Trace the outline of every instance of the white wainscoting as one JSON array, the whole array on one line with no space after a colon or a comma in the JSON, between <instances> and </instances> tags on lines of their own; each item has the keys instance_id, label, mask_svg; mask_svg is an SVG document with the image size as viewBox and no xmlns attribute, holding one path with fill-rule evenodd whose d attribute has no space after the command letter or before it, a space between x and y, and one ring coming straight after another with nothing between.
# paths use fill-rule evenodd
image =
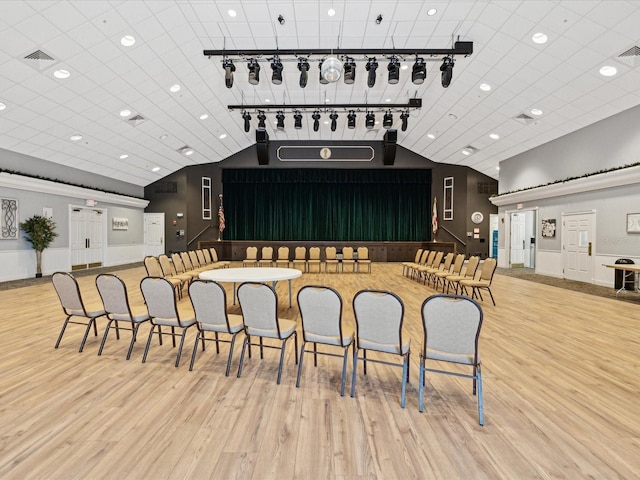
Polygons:
<instances>
[{"instance_id":1,"label":"white wainscoting","mask_svg":"<svg viewBox=\"0 0 640 480\"><path fill-rule=\"evenodd\" d=\"M537 251L535 272L538 274L559 278L563 278L562 255L561 251L554 251L538 249Z\"/></svg>"},{"instance_id":2,"label":"white wainscoting","mask_svg":"<svg viewBox=\"0 0 640 480\"><path fill-rule=\"evenodd\" d=\"M633 260L636 265L640 265L640 258L631 256L617 255L619 256L605 255L596 255L594 261L595 261L594 270L594 283L598 285L607 286L613 288L615 281L615 269L609 268L602 265L612 265L620 258L627 258Z\"/></svg>"},{"instance_id":3,"label":"white wainscoting","mask_svg":"<svg viewBox=\"0 0 640 480\"><path fill-rule=\"evenodd\" d=\"M113 266L127 264L137 262L143 262L144 258L144 244L128 244L126 245L107 246L107 249L105 261L105 266Z\"/></svg>"},{"instance_id":4,"label":"white wainscoting","mask_svg":"<svg viewBox=\"0 0 640 480\"><path fill-rule=\"evenodd\" d=\"M0 281L8 281L35 277L36 269L36 255L34 250L14 250L0 252L0 265L2 265L2 269L0 269ZM57 271L68 271L70 268L70 255L68 247L62 248L49 248L44 251L42 257L42 269L43 275L50 275Z\"/></svg>"}]
</instances>

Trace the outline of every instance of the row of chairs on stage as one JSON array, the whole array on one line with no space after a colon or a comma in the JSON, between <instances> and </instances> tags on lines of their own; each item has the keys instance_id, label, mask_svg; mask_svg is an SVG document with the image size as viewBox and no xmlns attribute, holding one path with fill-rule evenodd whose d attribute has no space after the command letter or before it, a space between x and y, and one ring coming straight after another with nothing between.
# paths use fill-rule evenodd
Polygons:
<instances>
[{"instance_id":1,"label":"row of chairs on stage","mask_svg":"<svg viewBox=\"0 0 640 480\"><path fill-rule=\"evenodd\" d=\"M443 251L431 251L424 249L418 249L414 261L403 263L403 275L432 286L436 290L442 287L442 293L449 293L450 288L454 288L455 294L469 295L469 288L471 292L471 297L482 299L482 289L488 292L495 307L496 304L490 288L497 265L496 258L487 258L481 264L479 256L471 256L465 265L465 255L449 253L445 256Z\"/></svg>"},{"instance_id":2,"label":"row of chairs on stage","mask_svg":"<svg viewBox=\"0 0 640 480\"><path fill-rule=\"evenodd\" d=\"M360 272L360 266L366 266L369 273L371 272L371 263L367 247L359 247L354 251L354 247L343 247L340 255L338 255L336 247L326 247L324 258L321 258L321 250L318 246L309 248L308 258L306 247L295 247L294 258L290 261L290 247L283 246L278 248L277 259L273 258L273 247L262 247L260 260L258 257L258 247L246 247L246 257L243 261L243 266L268 266L301 268L303 272L311 272L314 268L320 274L323 262L325 266L325 272L329 272L330 265L334 272L344 271L345 265L349 265L352 272Z\"/></svg>"},{"instance_id":3,"label":"row of chairs on stage","mask_svg":"<svg viewBox=\"0 0 640 480\"><path fill-rule=\"evenodd\" d=\"M215 248L211 247L210 249L204 249L192 250L187 252L173 253L170 258L164 254L157 256L147 256L144 260L144 265L148 276L157 277L162 277L171 283L178 298L182 298L183 292L186 286L193 280L198 278L200 273L204 271L221 268L229 268L230 262L226 261L219 261Z\"/></svg>"},{"instance_id":4,"label":"row of chairs on stage","mask_svg":"<svg viewBox=\"0 0 640 480\"><path fill-rule=\"evenodd\" d=\"M126 358L130 358L140 326L147 322L151 325L141 362L146 362L153 336L157 335L161 346L163 336L171 335L174 348L179 329L180 341L175 363L178 368L187 330L195 326L197 333L192 352L189 370L193 369L199 347L204 351L207 342L214 342L219 354L221 342L230 344L225 375L229 375L236 338L242 332L244 336L237 374L241 378L246 353L251 358L253 347L259 348L261 360L265 348L280 349L277 383L281 380L286 344L293 337L297 368L296 387L300 386L304 356L308 347L317 368L317 355L324 355L342 358L340 394L344 395L349 352L352 348L351 398L355 396L358 361L362 361L365 376L368 361L402 368L401 407L405 406L406 385L409 380L410 342L403 329L404 307L402 300L392 292L376 290L361 290L352 298L356 329L355 333L343 325L343 302L339 293L330 287L309 285L301 288L297 296L301 322L302 344L298 355L297 322L277 317L278 299L273 287L264 284L249 282L241 284L237 291L242 315L228 314L225 288L215 281L195 280L189 283L189 297L193 307L194 317L180 316L173 284L163 277L144 277L139 285L147 308L134 308L130 306L124 282L114 274L97 275L96 284L103 306L94 308L85 308L76 279L69 273L57 272L51 278L67 317L55 345L57 349L69 323L87 325L78 351L82 352L91 328L98 337L96 318L106 317L107 324L97 353L101 355L113 324L118 340L121 330L132 330L132 336ZM473 379L473 395L477 394L479 423L483 425L482 381L478 342L484 314L476 301L467 297L439 294L425 299L421 310L424 338L420 354L419 377L419 410L423 412L424 400L425 372L443 373ZM471 373L427 367L426 361L447 362L471 367ZM387 355L401 357L401 364L382 359ZM318 344L341 349L341 354L324 348L319 351ZM280 342L278 346L264 343L264 339ZM375 358L367 357L368 350L378 352ZM170 332L162 331L163 327L170 328Z\"/></svg>"}]
</instances>

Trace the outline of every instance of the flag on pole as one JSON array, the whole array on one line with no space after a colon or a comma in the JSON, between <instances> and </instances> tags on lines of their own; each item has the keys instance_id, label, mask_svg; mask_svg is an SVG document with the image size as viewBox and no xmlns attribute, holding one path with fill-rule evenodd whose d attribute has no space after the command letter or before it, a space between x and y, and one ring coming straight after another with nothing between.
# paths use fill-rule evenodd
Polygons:
<instances>
[{"instance_id":1,"label":"flag on pole","mask_svg":"<svg viewBox=\"0 0 640 480\"><path fill-rule=\"evenodd\" d=\"M222 205L221 204L218 211L219 227L219 232L221 233L224 231L225 227L225 221L224 210Z\"/></svg>"},{"instance_id":2,"label":"flag on pole","mask_svg":"<svg viewBox=\"0 0 640 480\"><path fill-rule=\"evenodd\" d=\"M435 241L437 235L438 227L437 203L437 201L435 195L433 200L432 219L432 226L433 240Z\"/></svg>"}]
</instances>

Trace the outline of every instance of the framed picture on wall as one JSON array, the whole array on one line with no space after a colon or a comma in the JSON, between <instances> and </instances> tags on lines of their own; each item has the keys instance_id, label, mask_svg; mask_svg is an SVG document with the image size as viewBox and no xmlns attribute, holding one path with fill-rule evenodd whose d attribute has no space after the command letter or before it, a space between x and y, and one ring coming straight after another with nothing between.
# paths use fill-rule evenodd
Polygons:
<instances>
[{"instance_id":1,"label":"framed picture on wall","mask_svg":"<svg viewBox=\"0 0 640 480\"><path fill-rule=\"evenodd\" d=\"M545 238L551 238L555 237L556 231L556 219L542 219L542 229L541 236Z\"/></svg>"},{"instance_id":2,"label":"framed picture on wall","mask_svg":"<svg viewBox=\"0 0 640 480\"><path fill-rule=\"evenodd\" d=\"M640 213L632 213L628 214L627 215L627 233L640 233Z\"/></svg>"}]
</instances>

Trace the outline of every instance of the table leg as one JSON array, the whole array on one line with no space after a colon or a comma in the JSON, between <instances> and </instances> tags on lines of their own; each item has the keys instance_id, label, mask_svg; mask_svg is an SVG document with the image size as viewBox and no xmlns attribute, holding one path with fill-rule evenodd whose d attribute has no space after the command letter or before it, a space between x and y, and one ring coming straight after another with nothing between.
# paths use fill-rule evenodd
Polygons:
<instances>
[{"instance_id":1,"label":"table leg","mask_svg":"<svg viewBox=\"0 0 640 480\"><path fill-rule=\"evenodd\" d=\"M234 282L233 285L233 305L237 304L236 303L236 282Z\"/></svg>"},{"instance_id":2,"label":"table leg","mask_svg":"<svg viewBox=\"0 0 640 480\"><path fill-rule=\"evenodd\" d=\"M292 306L292 279L288 280L289 286L289 291L290 309Z\"/></svg>"}]
</instances>

